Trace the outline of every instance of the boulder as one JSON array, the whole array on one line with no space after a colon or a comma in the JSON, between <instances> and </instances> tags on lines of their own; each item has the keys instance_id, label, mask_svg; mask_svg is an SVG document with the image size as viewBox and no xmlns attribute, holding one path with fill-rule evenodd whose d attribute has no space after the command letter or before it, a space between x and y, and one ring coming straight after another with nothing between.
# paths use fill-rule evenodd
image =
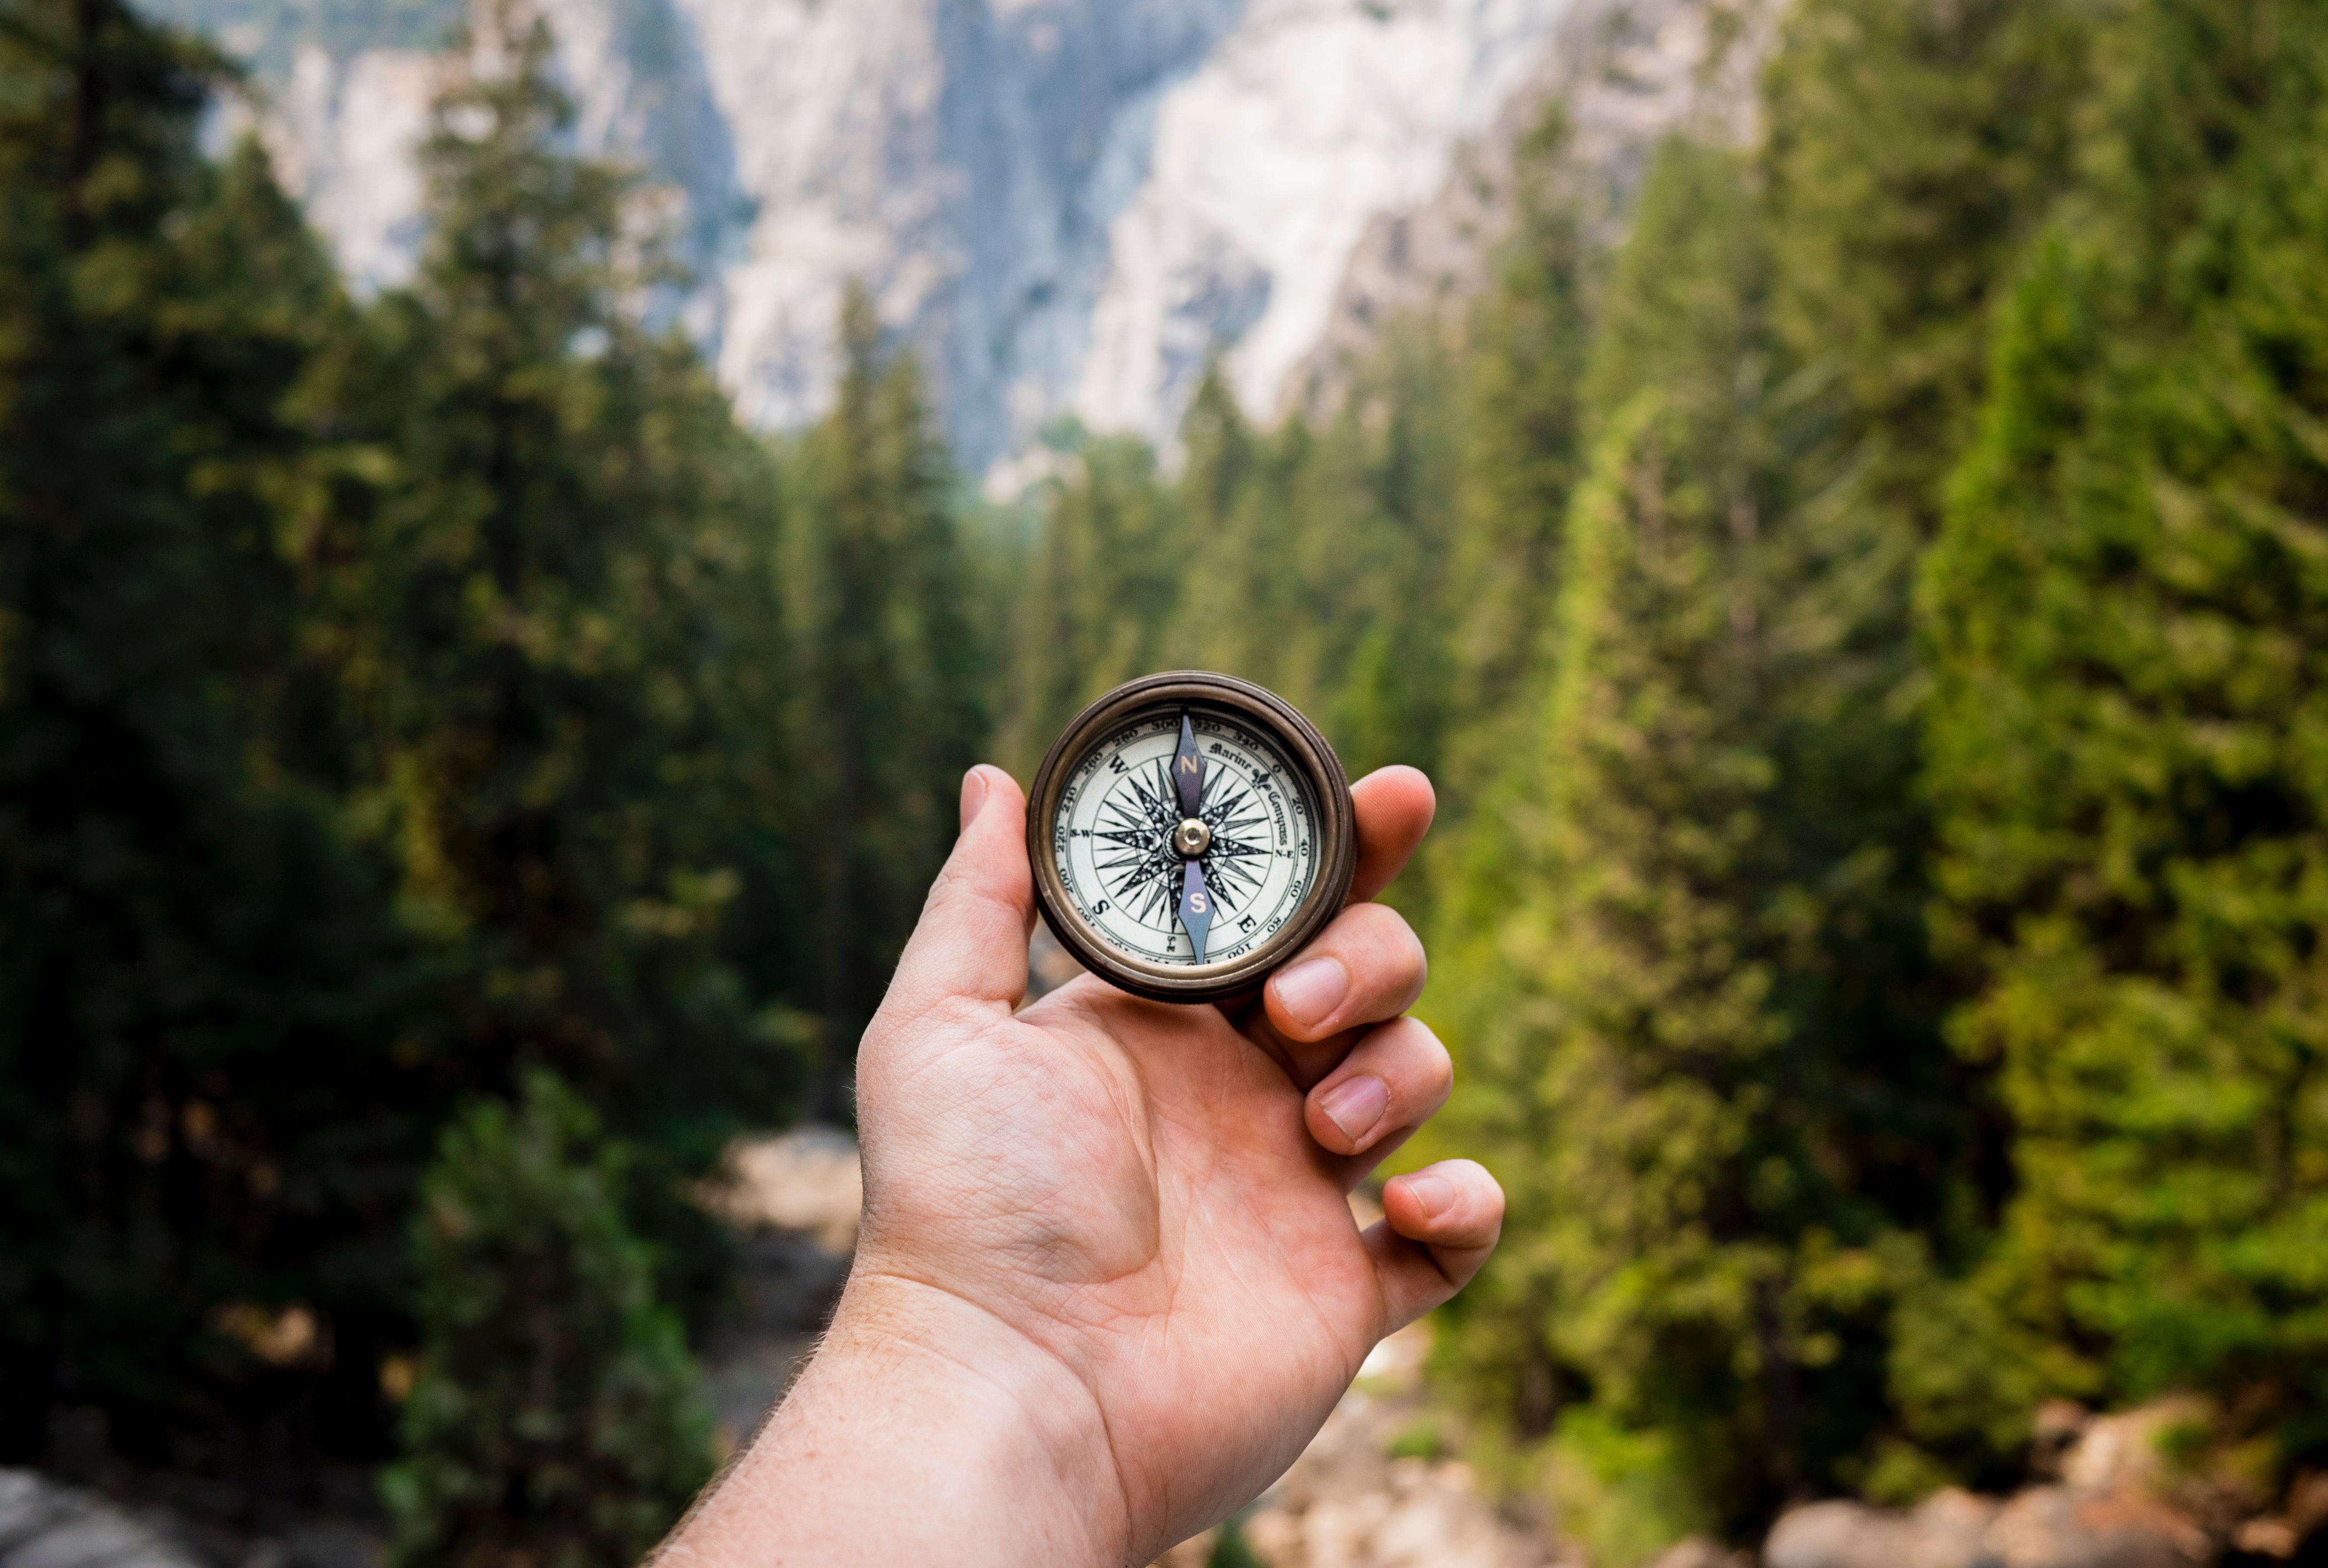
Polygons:
<instances>
[{"instance_id":1,"label":"boulder","mask_svg":"<svg viewBox=\"0 0 2328 1568\"><path fill-rule=\"evenodd\" d=\"M2181 1394L2160 1399L2127 1411L2092 1418L2085 1422L2060 1461L2060 1478L2069 1487L2094 1494L2122 1490L2159 1491L2164 1480L2168 1460L2163 1444L2176 1430L2210 1425L2214 1412L2209 1403L2197 1395Z\"/></svg>"},{"instance_id":2,"label":"boulder","mask_svg":"<svg viewBox=\"0 0 2328 1568\"><path fill-rule=\"evenodd\" d=\"M32 1471L0 1469L0 1568L203 1568L192 1553L118 1507L90 1494L58 1485Z\"/></svg>"},{"instance_id":3,"label":"boulder","mask_svg":"<svg viewBox=\"0 0 2328 1568\"><path fill-rule=\"evenodd\" d=\"M1752 1554L1730 1548L1706 1536L1693 1535L1667 1548L1650 1562L1647 1568L1753 1568Z\"/></svg>"},{"instance_id":4,"label":"boulder","mask_svg":"<svg viewBox=\"0 0 2328 1568\"><path fill-rule=\"evenodd\" d=\"M1955 1488L1939 1492L1911 1512L1902 1513L1842 1500L1816 1503L1789 1510L1776 1523L1766 1542L1762 1556L1766 1568L1974 1568L1982 1562L1982 1540L1998 1510L1998 1504Z\"/></svg>"},{"instance_id":5,"label":"boulder","mask_svg":"<svg viewBox=\"0 0 2328 1568\"><path fill-rule=\"evenodd\" d=\"M2126 1486L2101 1491L2054 1485L2017 1494L1998 1515L1983 1539L1986 1554L2001 1568L2189 1568L2211 1562L2216 1553L2209 1535L2186 1517L2145 1492Z\"/></svg>"},{"instance_id":6,"label":"boulder","mask_svg":"<svg viewBox=\"0 0 2328 1568\"><path fill-rule=\"evenodd\" d=\"M2192 1568L2211 1563L2216 1554L2210 1537L2191 1520L2147 1494L2127 1487L2097 1490L2048 1485L2023 1492L2004 1504L1954 1489L1942 1491L1909 1514L1848 1502L1824 1502L1792 1509L1777 1521L1763 1549L1764 1568Z\"/></svg>"}]
</instances>

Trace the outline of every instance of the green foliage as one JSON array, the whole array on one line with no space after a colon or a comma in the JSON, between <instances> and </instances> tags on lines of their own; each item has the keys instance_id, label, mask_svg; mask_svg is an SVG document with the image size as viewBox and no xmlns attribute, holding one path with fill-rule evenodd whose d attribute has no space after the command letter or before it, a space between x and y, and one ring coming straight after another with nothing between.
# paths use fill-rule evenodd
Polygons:
<instances>
[{"instance_id":1,"label":"green foliage","mask_svg":"<svg viewBox=\"0 0 2328 1568\"><path fill-rule=\"evenodd\" d=\"M731 588L772 523L773 473L736 434L690 353L642 333L616 301L641 276L623 267L616 175L558 150L572 109L548 78L548 32L508 5L489 8L422 152L435 226L414 286L378 307L370 365L351 372L350 413L376 419L377 476L342 505L342 671L362 722L359 818L398 868L406 916L461 962L449 1014L465 1078L505 1084L520 1062L551 1064L657 1157L699 1169L744 1117L765 1122L782 1113L792 1066L754 1022L784 976L742 972L722 961L722 918L742 887L731 819L720 814L737 764L719 725L735 709L722 682L736 629L771 609L775 583Z\"/></svg>"},{"instance_id":2,"label":"green foliage","mask_svg":"<svg viewBox=\"0 0 2328 1568\"><path fill-rule=\"evenodd\" d=\"M111 1415L116 1440L133 1458L163 1460L183 1429L264 1406L265 1368L206 1330L220 1302L306 1300L338 1317L361 1390L396 1280L399 1193L424 1150L438 1089L397 1069L392 1043L415 999L411 955L314 780L295 768L297 581L280 551L275 498L293 484L301 437L287 407L323 333L345 314L326 265L249 147L216 169L194 155L194 120L213 71L208 57L110 5L15 2L0 12L0 1453L38 1458L56 1402Z\"/></svg>"},{"instance_id":3,"label":"green foliage","mask_svg":"<svg viewBox=\"0 0 2328 1568\"><path fill-rule=\"evenodd\" d=\"M2319 652L2328 642L2321 541L2328 459L2318 432L2328 393L2328 225L2316 155L2328 127L2328 15L2316 5L2151 2L2132 8L2103 53L2107 87L2078 194L2027 260L1995 343L1991 390L1922 586L1938 682L1929 784L1941 822L1942 934L1980 979L1954 1037L1969 1059L1993 1065L2014 1122L2016 1195L1985 1268L1971 1284L2014 1338L2052 1347L2060 1378L2121 1398L2180 1383L2228 1391L2272 1388L2288 1415L2328 1398L2328 1347L2318 1312L2328 1158L2319 1007L2324 860ZM2005 1394L1975 1387L1957 1403L1993 1408Z\"/></svg>"},{"instance_id":4,"label":"green foliage","mask_svg":"<svg viewBox=\"0 0 2328 1568\"><path fill-rule=\"evenodd\" d=\"M1696 1468L1677 1456L1675 1433L1629 1428L1593 1408L1573 1408L1563 1413L1550 1451L1554 1457L1551 1488L1565 1523L1592 1554L1592 1562L1625 1567L1648 1560L1686 1535L1709 1527Z\"/></svg>"},{"instance_id":5,"label":"green foliage","mask_svg":"<svg viewBox=\"0 0 2328 1568\"><path fill-rule=\"evenodd\" d=\"M1064 454L1068 473L1052 487L1008 633L1011 639L997 753L1023 777L1029 777L1056 735L1082 707L1123 680L1166 667L1159 643L1177 596L1172 518L1151 451L1130 438L1081 439Z\"/></svg>"},{"instance_id":6,"label":"green foliage","mask_svg":"<svg viewBox=\"0 0 2328 1568\"><path fill-rule=\"evenodd\" d=\"M1386 1457L1393 1459L1417 1459L1434 1461L1449 1457L1450 1448L1441 1426L1435 1419L1424 1418L1409 1425L1395 1435L1385 1450Z\"/></svg>"},{"instance_id":7,"label":"green foliage","mask_svg":"<svg viewBox=\"0 0 2328 1568\"><path fill-rule=\"evenodd\" d=\"M851 290L840 323L845 370L833 410L807 436L796 457L784 553L794 632L793 772L795 820L815 822L815 850L805 866L817 930L813 991L828 1044L822 1108L831 1117L847 1113L839 1087L853 1057L856 1037L871 1015L955 832L959 785L986 735L986 655L964 606L965 565L947 496L948 465L914 361L880 355L878 324L862 290Z\"/></svg>"},{"instance_id":8,"label":"green foliage","mask_svg":"<svg viewBox=\"0 0 2328 1568\"><path fill-rule=\"evenodd\" d=\"M1224 1522L1206 1561L1207 1568L1259 1568L1261 1560L1246 1540L1240 1515Z\"/></svg>"},{"instance_id":9,"label":"green foliage","mask_svg":"<svg viewBox=\"0 0 2328 1568\"><path fill-rule=\"evenodd\" d=\"M398 1531L390 1560L401 1567L532 1562L556 1568L628 1568L671 1526L711 1469L709 1422L696 1403L696 1376L677 1319L655 1302L652 1261L624 1223L626 1166L585 1105L546 1071L528 1075L521 1107L481 1101L446 1129L422 1190L414 1242L420 1276L421 1365L403 1416L406 1458L382 1476Z\"/></svg>"},{"instance_id":10,"label":"green foliage","mask_svg":"<svg viewBox=\"0 0 2328 1568\"><path fill-rule=\"evenodd\" d=\"M1566 127L1556 113L1525 145L1516 170L1514 230L1500 249L1494 286L1474 308L1453 378L1462 431L1458 452L1457 519L1448 548L1446 741L1438 776L1444 808L1461 816L1504 775L1534 721L1531 680L1540 672L1549 612L1556 596L1560 531L1581 459L1580 400L1589 343L1585 298L1592 258L1564 185ZM1480 881L1498 853L1484 844L1463 881Z\"/></svg>"},{"instance_id":11,"label":"green foliage","mask_svg":"<svg viewBox=\"0 0 2328 1568\"><path fill-rule=\"evenodd\" d=\"M1440 1368L1471 1404L1472 1458L1545 1493L1611 1568L1699 1528L1746 1538L1785 1497L1826 1488L1905 1501L1946 1480L2011 1480L2036 1402L2211 1388L2272 1456L2317 1441L2328 1401L2322 1075L2321 512L2326 506L2328 21L2318 0L1798 0L1782 21L1754 148L1663 147L1615 250L1598 245L1558 111L1524 147L1481 298L1385 328L1325 402L1264 427L1210 366L1173 454L1065 429L1023 548L965 533L920 378L853 296L832 411L781 443L746 437L691 349L640 324L668 271L624 224L624 178L572 155L544 32L510 0L486 6L426 146L432 238L411 286L352 303L251 146L206 164L192 134L216 62L105 1L0 0L0 1457L40 1458L53 1409L94 1406L148 1460L288 1406L338 1411L334 1454L378 1451L380 1356L411 1337L405 1212L449 1106L536 1083L525 1114L480 1110L448 1137L419 1232L432 1368L409 1409L407 1557L634 1554L700 1474L682 1352L653 1295L709 1299L718 1248L677 1196L738 1125L780 1119L820 1047L813 1109L842 1115L849 1058L951 837L958 776L990 737L1023 773L1076 708L1122 679L1181 663L1251 675L1317 717L1354 771L1412 761L1441 784L1441 839L1397 894L1434 948L1428 1009L1458 1054L1457 1099L1404 1159L1483 1153L1513 1197L1503 1249L1447 1317ZM277 1376L217 1329L224 1307L314 1309L337 1360ZM324 43L389 25L365 0L178 0ZM554 1394L520 1385L512 1323L542 1313ZM448 20L433 0L387 0L418 42Z\"/></svg>"},{"instance_id":12,"label":"green foliage","mask_svg":"<svg viewBox=\"0 0 2328 1568\"><path fill-rule=\"evenodd\" d=\"M1735 1509L1756 1479L1713 1473L1757 1452L1786 1466L1799 1439L1788 1211L1800 1209L1806 1178L1786 1122L1801 1111L1780 1092L1789 1029L1771 1004L1775 952L1755 921L1769 876L1765 802L1778 780L1753 699L1760 673L1752 636L1753 539L1732 525L1751 474L1739 461L1749 433L1725 399L1676 407L1651 367L1677 370L1671 385L1723 388L1728 378L1690 374L1694 357L1734 358L1753 307L1753 217L1732 162L1676 144L1660 161L1619 263L1591 385L1611 399L1568 521L1553 689L1527 779L1537 825L1523 837L1522 905L1498 925L1495 1009L1464 1041L1469 1080L1460 1117L1503 1172L1525 1247L1500 1257L1469 1316L1518 1315L1518 1335L1542 1334L1557 1367L1589 1370L1597 1407L1630 1430L1671 1429L1656 1446ZM1503 1385L1509 1370L1492 1356L1476 1376Z\"/></svg>"},{"instance_id":13,"label":"green foliage","mask_svg":"<svg viewBox=\"0 0 2328 1568\"><path fill-rule=\"evenodd\" d=\"M1837 995L1857 978L1830 961L1850 886L1835 822L1798 818L1794 802L1826 789L1804 658L1789 617L1822 568L1790 527L1802 447L1768 326L1769 230L1750 164L1677 141L1658 156L1598 310L1584 408L1592 463L1570 503L1540 727L1496 796L1497 855L1480 874L1501 896L1459 895L1453 990L1440 1005L1459 1046L1459 1095L1432 1148L1483 1150L1514 1203L1507 1244L1459 1305L1441 1365L1525 1437L1551 1436L1552 1488L1580 1530L1627 1559L1709 1523L1741 1533L1798 1487L1850 1485L1887 1415L1883 1339L1896 1271L1889 1237L1934 1217L1931 1133L1952 1131L1929 1035L1836 1027Z\"/></svg>"},{"instance_id":14,"label":"green foliage","mask_svg":"<svg viewBox=\"0 0 2328 1568\"><path fill-rule=\"evenodd\" d=\"M800 1052L786 818L764 786L792 745L762 695L789 692L772 454L742 433L691 350L641 332L618 303L647 271L626 261L612 174L558 153L567 110L541 77L545 38L497 12L427 152L437 228L415 286L358 309L250 145L213 167L193 147L214 61L113 6L14 0L0 35L0 1453L42 1460L57 1408L108 1419L114 1450L133 1460L256 1473L236 1445L266 1429L319 1462L372 1461L388 1439L379 1367L410 1334L405 1214L436 1129L465 1092L506 1090L526 1063L553 1063L621 1125L645 1172L629 1199L664 1240L665 1286L700 1302L717 1288L718 1235L679 1196L737 1127L787 1113ZM297 1303L317 1317L325 1350L297 1367L271 1366L227 1330L237 1319Z\"/></svg>"},{"instance_id":15,"label":"green foliage","mask_svg":"<svg viewBox=\"0 0 2328 1568\"><path fill-rule=\"evenodd\" d=\"M1549 1435L1550 1485L1578 1526L1623 1559L1708 1523L1741 1535L1797 1488L1913 1489L1948 1471L1900 1434L1940 1441L1921 1415L1964 1401L1962 1347L2011 1385L2017 1409L1983 1408L1984 1431L2002 1432L2062 1384L2042 1344L2004 1345L1946 1269L1980 1248L2002 1179L1981 1076L1940 1043L1950 984L1925 941L1927 822L1915 789L1927 677L1906 608L1950 458L1968 434L1999 277L2068 177L2092 13L2078 7L1811 0L1790 12L1764 88L1769 136L1745 164L1672 145L1652 172L1605 288L1585 290L1591 354L1575 425L1592 438L1593 468L1568 506L1556 645L1539 655L1544 728L1466 830L1432 1005L1455 1034L1464 1084L1432 1153L1485 1143L1516 1204L1506 1245L1457 1309L1442 1364L1528 1438ZM2005 1449L1941 1441L1958 1476L1982 1473Z\"/></svg>"}]
</instances>

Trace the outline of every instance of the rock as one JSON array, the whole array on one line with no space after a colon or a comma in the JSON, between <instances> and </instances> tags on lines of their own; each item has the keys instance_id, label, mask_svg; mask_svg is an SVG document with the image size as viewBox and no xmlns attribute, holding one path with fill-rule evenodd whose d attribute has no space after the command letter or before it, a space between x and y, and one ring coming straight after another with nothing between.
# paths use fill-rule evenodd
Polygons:
<instances>
[{"instance_id":1,"label":"rock","mask_svg":"<svg viewBox=\"0 0 2328 1568\"><path fill-rule=\"evenodd\" d=\"M2211 1424L2213 1406L2197 1395L2173 1395L2118 1413L2091 1418L2063 1456L2060 1467L2061 1479L2072 1488L2093 1492L2128 1489L2156 1492L2164 1479L2166 1457L2161 1445L2176 1429Z\"/></svg>"},{"instance_id":2,"label":"rock","mask_svg":"<svg viewBox=\"0 0 2328 1568\"><path fill-rule=\"evenodd\" d=\"M2129 1488L2091 1491L2057 1485L2030 1489L2014 1497L1990 1525L1984 1540L1986 1555L2002 1568L2187 1568L2213 1561L2215 1552L2211 1539L2188 1518L2152 1497Z\"/></svg>"},{"instance_id":3,"label":"rock","mask_svg":"<svg viewBox=\"0 0 2328 1568\"><path fill-rule=\"evenodd\" d=\"M1545 1526L1514 1516L1484 1490L1469 1467L1457 1460L1392 1456L1420 1422L1437 1419L1422 1383L1430 1331L1427 1322L1412 1325L1385 1342L1305 1452L1254 1507L1243 1525L1245 1545L1269 1568L1582 1568Z\"/></svg>"},{"instance_id":4,"label":"rock","mask_svg":"<svg viewBox=\"0 0 2328 1568\"><path fill-rule=\"evenodd\" d=\"M1693 1535L1673 1545L1650 1561L1647 1568L1753 1568L1752 1554L1729 1548L1707 1536Z\"/></svg>"},{"instance_id":5,"label":"rock","mask_svg":"<svg viewBox=\"0 0 2328 1568\"><path fill-rule=\"evenodd\" d=\"M739 1140L728 1154L726 1179L704 1196L707 1207L746 1230L765 1229L810 1234L829 1254L844 1257L854 1249L862 1200L862 1176L856 1142L845 1131L811 1124L774 1136Z\"/></svg>"},{"instance_id":6,"label":"rock","mask_svg":"<svg viewBox=\"0 0 2328 1568\"><path fill-rule=\"evenodd\" d=\"M2187 1568L2211 1562L2215 1554L2211 1538L2186 1516L2145 1493L2127 1488L2097 1490L2048 1485L2023 1492L2003 1505L1954 1488L1940 1493L1907 1515L1850 1502L1824 1502L1791 1510L1777 1522L1764 1547L1764 1568Z\"/></svg>"},{"instance_id":7,"label":"rock","mask_svg":"<svg viewBox=\"0 0 2328 1568\"><path fill-rule=\"evenodd\" d=\"M1450 271L1477 278L1509 211L1465 193L1498 178L1548 96L1563 98L1588 189L1630 190L1666 131L1736 141L1722 122L1751 112L1759 46L1719 48L1783 7L1701 0L541 0L577 110L575 147L638 169L637 217L667 219L675 257L701 284L675 305L747 420L793 428L823 411L840 371L834 324L845 284L865 281L887 325L918 352L964 467L1004 482L1043 427L1069 413L1094 429L1130 429L1168 445L1215 347L1250 409L1273 413L1314 347L1350 351ZM361 289L402 281L425 235L416 152L445 64L408 46L464 7L343 5L250 6L246 0L153 0L153 10L250 54L268 89L250 100L279 171ZM1457 155L1470 142L1496 147L1478 167Z\"/></svg>"},{"instance_id":8,"label":"rock","mask_svg":"<svg viewBox=\"0 0 2328 1568\"><path fill-rule=\"evenodd\" d=\"M61 1486L30 1470L0 1469L0 1568L203 1568L198 1558L180 1545L113 1504L89 1493Z\"/></svg>"},{"instance_id":9,"label":"rock","mask_svg":"<svg viewBox=\"0 0 2328 1568\"><path fill-rule=\"evenodd\" d=\"M2038 1409L2032 1426L2031 1465L2036 1475L2047 1479L2060 1479L2065 1459L2093 1423L2093 1413L2075 1401L2057 1398L2045 1400Z\"/></svg>"},{"instance_id":10,"label":"rock","mask_svg":"<svg viewBox=\"0 0 2328 1568\"><path fill-rule=\"evenodd\" d=\"M2000 1510L1996 1503L1954 1488L1936 1494L1910 1514L1844 1501L1819 1502L1788 1511L1773 1526L1763 1549L1764 1568L1976 1568L1985 1563L1983 1539Z\"/></svg>"},{"instance_id":11,"label":"rock","mask_svg":"<svg viewBox=\"0 0 2328 1568\"><path fill-rule=\"evenodd\" d=\"M2234 1533L2232 1544L2236 1550L2246 1554L2266 1556L2284 1561L2294 1556L2301 1544L2301 1538L2293 1525L2284 1517L2266 1516L2246 1521Z\"/></svg>"},{"instance_id":12,"label":"rock","mask_svg":"<svg viewBox=\"0 0 2328 1568\"><path fill-rule=\"evenodd\" d=\"M2328 1526L2328 1471L2305 1467L2298 1469L2290 1485L2282 1512L2299 1536L2308 1536Z\"/></svg>"}]
</instances>

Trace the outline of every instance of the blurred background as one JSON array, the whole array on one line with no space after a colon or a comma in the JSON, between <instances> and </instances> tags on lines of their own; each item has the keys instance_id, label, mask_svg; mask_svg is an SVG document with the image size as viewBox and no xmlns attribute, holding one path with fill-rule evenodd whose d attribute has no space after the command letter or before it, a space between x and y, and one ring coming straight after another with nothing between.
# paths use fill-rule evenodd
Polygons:
<instances>
[{"instance_id":1,"label":"blurred background","mask_svg":"<svg viewBox=\"0 0 2328 1568\"><path fill-rule=\"evenodd\" d=\"M1455 1051L1457 1098L1411 1155L1477 1154L1512 1197L1503 1249L1456 1304L1385 1345L1286 1481L1173 1563L1779 1568L2195 1568L2328 1557L2328 0L0 0L0 1565L15 1568L622 1568L651 1545L774 1396L829 1307L855 1233L850 1055L952 834L961 771L988 757L1022 777L1082 702L1133 674L1197 665L1263 681L1318 718L1354 774L1400 761L1438 781L1439 826L1393 895L1434 953L1422 1013Z\"/></svg>"}]
</instances>

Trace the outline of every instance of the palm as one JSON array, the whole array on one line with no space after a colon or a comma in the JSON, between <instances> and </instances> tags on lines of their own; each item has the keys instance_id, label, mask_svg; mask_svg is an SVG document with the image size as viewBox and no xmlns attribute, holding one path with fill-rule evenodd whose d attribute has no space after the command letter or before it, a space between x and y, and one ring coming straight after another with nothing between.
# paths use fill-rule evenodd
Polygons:
<instances>
[{"instance_id":1,"label":"palm","mask_svg":"<svg viewBox=\"0 0 2328 1568\"><path fill-rule=\"evenodd\" d=\"M1302 1094L1280 1065L1213 1008L1168 1008L1123 996L1086 976L1017 1018L960 1035L933 1031L912 1047L917 1100L946 1108L937 1140L918 1140L911 1175L885 1169L886 1139L868 1130L868 1249L878 1261L886 1225L946 1238L940 1252L918 1243L922 1267L945 1270L941 1284L976 1301L1075 1369L1102 1405L1128 1491L1159 1512L1208 1518L1290 1463L1386 1326L1384 1299L1345 1197L1356 1163L1322 1151L1303 1132ZM1141 1455L1215 1455L1216 1474L1160 1476L1143 1472ZM1239 1445L1256 1411L1269 1411L1274 1441Z\"/></svg>"}]
</instances>

